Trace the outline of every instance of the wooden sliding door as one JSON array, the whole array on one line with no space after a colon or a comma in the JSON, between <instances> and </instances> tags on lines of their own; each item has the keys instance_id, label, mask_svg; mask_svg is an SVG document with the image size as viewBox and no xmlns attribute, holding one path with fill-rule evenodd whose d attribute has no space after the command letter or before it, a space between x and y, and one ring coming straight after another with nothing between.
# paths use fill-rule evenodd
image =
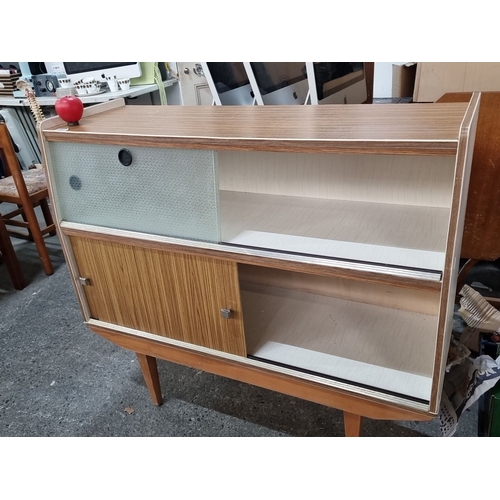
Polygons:
<instances>
[{"instance_id":1,"label":"wooden sliding door","mask_svg":"<svg viewBox=\"0 0 500 500\"><path fill-rule=\"evenodd\" d=\"M246 356L237 268L236 264L218 259L186 255L156 249L137 247L112 242L76 237L70 237L80 277L88 279L84 288L91 315L95 319L234 354Z\"/></svg>"}]
</instances>

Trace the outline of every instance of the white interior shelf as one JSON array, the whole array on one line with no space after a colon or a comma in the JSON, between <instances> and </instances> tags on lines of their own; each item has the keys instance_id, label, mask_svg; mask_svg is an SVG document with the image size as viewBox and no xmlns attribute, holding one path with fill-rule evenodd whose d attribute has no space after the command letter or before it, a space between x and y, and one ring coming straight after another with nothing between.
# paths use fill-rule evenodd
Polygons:
<instances>
[{"instance_id":1,"label":"white interior shelf","mask_svg":"<svg viewBox=\"0 0 500 500\"><path fill-rule=\"evenodd\" d=\"M251 193L220 190L221 240L227 243L306 254L436 271L443 271L447 230L450 212L448 208L353 201Z\"/></svg>"},{"instance_id":2,"label":"white interior shelf","mask_svg":"<svg viewBox=\"0 0 500 500\"><path fill-rule=\"evenodd\" d=\"M427 401L430 397L437 326L437 316L335 298L317 294L252 283L242 282L241 289L248 354L267 361L276 362L383 390Z\"/></svg>"}]
</instances>

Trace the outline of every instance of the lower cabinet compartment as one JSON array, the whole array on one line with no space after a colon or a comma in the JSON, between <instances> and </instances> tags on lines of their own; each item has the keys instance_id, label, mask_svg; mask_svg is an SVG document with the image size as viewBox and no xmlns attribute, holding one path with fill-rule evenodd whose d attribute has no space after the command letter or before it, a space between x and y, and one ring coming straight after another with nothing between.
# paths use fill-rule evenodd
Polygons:
<instances>
[{"instance_id":1,"label":"lower cabinet compartment","mask_svg":"<svg viewBox=\"0 0 500 500\"><path fill-rule=\"evenodd\" d=\"M402 288L365 282L316 276L239 264L240 287L247 351L250 357L317 375L335 379L424 402L430 401L438 324L439 292Z\"/></svg>"},{"instance_id":2,"label":"lower cabinet compartment","mask_svg":"<svg viewBox=\"0 0 500 500\"><path fill-rule=\"evenodd\" d=\"M78 276L84 277L88 283L84 288L91 318L107 323L132 329L240 356L246 356L246 351L242 325L236 263L223 260L189 255L115 242L71 236L70 240L73 254L78 268ZM232 311L232 319L225 319L221 314L221 308Z\"/></svg>"}]
</instances>

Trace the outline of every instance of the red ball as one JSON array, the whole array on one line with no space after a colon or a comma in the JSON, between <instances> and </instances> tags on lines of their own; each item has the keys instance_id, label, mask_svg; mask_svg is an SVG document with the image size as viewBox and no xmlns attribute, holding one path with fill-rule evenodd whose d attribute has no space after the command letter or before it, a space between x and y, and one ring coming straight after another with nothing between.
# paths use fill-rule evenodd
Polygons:
<instances>
[{"instance_id":1,"label":"red ball","mask_svg":"<svg viewBox=\"0 0 500 500\"><path fill-rule=\"evenodd\" d=\"M63 96L65 97L58 98L55 103L55 109L58 115L65 121L70 125L76 125L83 115L84 107L82 101L78 97L74 96Z\"/></svg>"}]
</instances>

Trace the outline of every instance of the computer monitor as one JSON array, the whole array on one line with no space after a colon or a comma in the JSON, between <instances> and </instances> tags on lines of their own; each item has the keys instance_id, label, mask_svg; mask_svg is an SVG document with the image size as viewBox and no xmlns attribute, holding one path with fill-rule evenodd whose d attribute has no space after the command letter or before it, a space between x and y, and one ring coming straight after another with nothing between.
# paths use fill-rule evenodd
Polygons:
<instances>
[{"instance_id":1,"label":"computer monitor","mask_svg":"<svg viewBox=\"0 0 500 500\"><path fill-rule=\"evenodd\" d=\"M253 105L255 102L255 97L246 72L242 62L202 62L202 67L213 97L214 104L219 105Z\"/></svg>"},{"instance_id":2,"label":"computer monitor","mask_svg":"<svg viewBox=\"0 0 500 500\"><path fill-rule=\"evenodd\" d=\"M32 65L39 64L44 64L45 69L39 72L57 75L65 75L70 78L72 82L87 78L93 78L99 81L106 81L104 75L115 76L119 79L133 78L140 77L142 73L140 62L46 62L44 63L29 63L33 75L39 73L33 72Z\"/></svg>"},{"instance_id":3,"label":"computer monitor","mask_svg":"<svg viewBox=\"0 0 500 500\"><path fill-rule=\"evenodd\" d=\"M305 63L301 62L253 62L244 64L250 83L254 92L257 104L301 105L306 103L309 87Z\"/></svg>"},{"instance_id":4,"label":"computer monitor","mask_svg":"<svg viewBox=\"0 0 500 500\"><path fill-rule=\"evenodd\" d=\"M308 81L309 79L310 100L310 104L358 104L367 101L367 83L366 78L365 63L359 62L306 62Z\"/></svg>"}]
</instances>

